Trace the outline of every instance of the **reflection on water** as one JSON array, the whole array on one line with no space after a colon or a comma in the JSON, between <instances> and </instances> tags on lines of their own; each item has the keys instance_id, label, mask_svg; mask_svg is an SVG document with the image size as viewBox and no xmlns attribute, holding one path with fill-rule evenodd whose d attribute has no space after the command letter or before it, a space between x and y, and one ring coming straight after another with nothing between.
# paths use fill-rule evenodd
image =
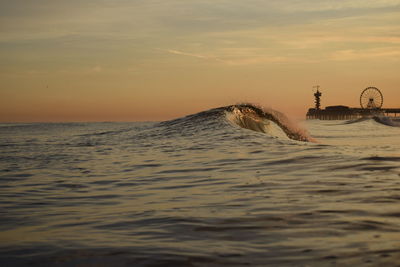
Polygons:
<instances>
[{"instance_id":1,"label":"reflection on water","mask_svg":"<svg viewBox=\"0 0 400 267\"><path fill-rule=\"evenodd\" d=\"M352 123L309 121L302 123L319 143L298 142L280 136L243 129L227 120L224 113L205 112L194 116L162 123L11 124L0 124L0 263L5 266L18 265L134 265L138 266L159 265L190 266L249 265L372 265L394 265L400 261L400 209L400 149L399 128L391 127L369 120Z\"/></svg>"}]
</instances>

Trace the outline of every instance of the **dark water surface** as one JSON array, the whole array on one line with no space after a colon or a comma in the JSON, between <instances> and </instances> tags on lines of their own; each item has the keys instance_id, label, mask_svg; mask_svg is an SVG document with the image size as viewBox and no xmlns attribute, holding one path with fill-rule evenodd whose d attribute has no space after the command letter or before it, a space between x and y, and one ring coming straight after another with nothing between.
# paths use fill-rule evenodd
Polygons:
<instances>
[{"instance_id":1,"label":"dark water surface","mask_svg":"<svg viewBox=\"0 0 400 267\"><path fill-rule=\"evenodd\" d=\"M232 107L212 110L171 121L158 123L72 123L0 124L0 266L110 266L246 266L330 266L397 266L400 262L400 130L394 119L382 118L359 120L354 122L334 121L306 121L303 125L310 133L280 120L242 110L236 111ZM294 139L317 140L317 143L288 139L288 132L293 132Z\"/></svg>"}]
</instances>

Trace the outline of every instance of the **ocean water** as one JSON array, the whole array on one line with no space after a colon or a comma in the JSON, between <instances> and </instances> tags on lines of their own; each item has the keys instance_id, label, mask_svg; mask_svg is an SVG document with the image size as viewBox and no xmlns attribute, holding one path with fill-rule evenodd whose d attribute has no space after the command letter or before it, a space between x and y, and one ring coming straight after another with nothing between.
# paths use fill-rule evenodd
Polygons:
<instances>
[{"instance_id":1,"label":"ocean water","mask_svg":"<svg viewBox=\"0 0 400 267\"><path fill-rule=\"evenodd\" d=\"M249 105L235 105L206 111L165 122L97 123L58 123L0 124L0 266L267 266L400 266L400 121L393 118L382 117L368 118L351 121L330 121L310 120L295 124L277 111L265 110Z\"/></svg>"}]
</instances>

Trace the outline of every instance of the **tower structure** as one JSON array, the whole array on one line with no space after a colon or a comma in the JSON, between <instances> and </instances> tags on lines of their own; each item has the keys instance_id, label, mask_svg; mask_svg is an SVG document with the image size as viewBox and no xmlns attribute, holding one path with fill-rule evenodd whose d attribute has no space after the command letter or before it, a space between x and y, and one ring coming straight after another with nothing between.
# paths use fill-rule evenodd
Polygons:
<instances>
[{"instance_id":1,"label":"tower structure","mask_svg":"<svg viewBox=\"0 0 400 267\"><path fill-rule=\"evenodd\" d=\"M317 90L314 94L315 100L315 106L316 110L320 110L320 103L322 94L319 90L320 85L319 87L319 85L313 87L318 89Z\"/></svg>"}]
</instances>

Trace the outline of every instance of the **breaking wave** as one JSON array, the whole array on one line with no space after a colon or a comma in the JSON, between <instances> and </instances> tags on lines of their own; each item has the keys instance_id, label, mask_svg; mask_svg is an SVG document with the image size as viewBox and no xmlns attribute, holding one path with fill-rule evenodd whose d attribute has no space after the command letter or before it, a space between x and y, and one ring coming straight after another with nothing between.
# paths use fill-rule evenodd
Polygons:
<instances>
[{"instance_id":1,"label":"breaking wave","mask_svg":"<svg viewBox=\"0 0 400 267\"><path fill-rule=\"evenodd\" d=\"M378 123L389 126L396 127L400 127L400 119L393 118L389 117L373 117L373 120Z\"/></svg>"},{"instance_id":2,"label":"breaking wave","mask_svg":"<svg viewBox=\"0 0 400 267\"><path fill-rule=\"evenodd\" d=\"M294 140L308 142L315 142L315 140L310 136L306 130L301 128L288 119L287 116L280 112L272 109L264 109L248 104L243 104L241 105L236 105L227 107L228 115L228 119L243 128L248 129L259 132L270 133L271 123L275 123L289 138Z\"/></svg>"},{"instance_id":3,"label":"breaking wave","mask_svg":"<svg viewBox=\"0 0 400 267\"><path fill-rule=\"evenodd\" d=\"M352 124L361 122L370 120L370 118L366 117L362 117L360 118L349 120L343 123L346 124Z\"/></svg>"},{"instance_id":4,"label":"breaking wave","mask_svg":"<svg viewBox=\"0 0 400 267\"><path fill-rule=\"evenodd\" d=\"M369 121L373 121L380 124L393 127L400 127L400 118L396 118L384 116L375 116L371 117L364 117L348 121L347 121L343 124L351 124Z\"/></svg>"},{"instance_id":5,"label":"breaking wave","mask_svg":"<svg viewBox=\"0 0 400 267\"><path fill-rule=\"evenodd\" d=\"M288 119L287 116L280 112L272 109L265 109L249 104L240 104L212 109L184 117L173 120L160 123L161 126L167 126L169 131L179 132L182 134L191 134L194 132L198 133L202 130L220 129L222 127L221 123L228 121L231 125L238 126L245 129L268 134L272 136L286 136L291 139L294 140L306 142L315 142L315 141L306 130L300 127ZM283 132L283 134L279 134L278 131Z\"/></svg>"}]
</instances>

